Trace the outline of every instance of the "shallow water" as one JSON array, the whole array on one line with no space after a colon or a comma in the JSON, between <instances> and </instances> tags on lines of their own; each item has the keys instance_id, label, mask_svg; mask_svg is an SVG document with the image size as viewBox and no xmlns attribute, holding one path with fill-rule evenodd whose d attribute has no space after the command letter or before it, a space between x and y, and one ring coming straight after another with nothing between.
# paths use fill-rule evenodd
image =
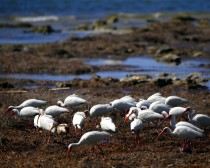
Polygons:
<instances>
[{"instance_id":1,"label":"shallow water","mask_svg":"<svg viewBox=\"0 0 210 168\"><path fill-rule=\"evenodd\" d=\"M200 64L207 63L210 61L206 59L199 59L201 58L190 60L192 59L183 60L181 64L177 66L175 65L170 65L159 62L158 62L152 58L147 56L142 56L140 57L134 57L118 59L119 60L109 58L84 60L84 62L90 65L101 66L105 65L120 66L126 66L125 70L109 71L101 71L97 72L94 74L72 75L63 75L41 74L0 74L0 78L24 79L36 80L55 81L66 81L78 78L86 80L90 79L93 75L98 75L104 78L108 77L112 77L120 79L121 78L126 77L137 74L145 74L150 75L154 78L155 78L157 74L164 73L171 73L170 77L177 77L182 79L186 77L191 73L195 72L200 73L201 77L208 78L210 78L210 73L209 69L203 67L199 67ZM210 86L210 82L208 82L204 84L208 86L209 88Z\"/></svg>"},{"instance_id":2,"label":"shallow water","mask_svg":"<svg viewBox=\"0 0 210 168\"><path fill-rule=\"evenodd\" d=\"M25 31L31 29L19 28L0 28L0 43L46 43L59 41L63 41L72 36L83 37L89 34L83 31L77 32L67 31L70 29L75 28L84 23L91 24L95 19L102 18L110 14L137 14L137 17L120 18L118 23L114 24L115 27L120 28L124 28L145 26L147 23L146 19L157 19L160 21L164 20L163 18L167 17L171 14L182 12L190 12L200 16L207 17L210 11L210 1L202 0L146 0L136 1L122 0L110 0L108 4L106 0L78 0L74 1L68 0L35 0L31 1L27 0L1 0L0 11L0 23L7 23L14 24L18 22L27 22L36 25L51 25L56 30L60 30L60 33L54 33L47 35L32 33L24 33Z\"/></svg>"}]
</instances>

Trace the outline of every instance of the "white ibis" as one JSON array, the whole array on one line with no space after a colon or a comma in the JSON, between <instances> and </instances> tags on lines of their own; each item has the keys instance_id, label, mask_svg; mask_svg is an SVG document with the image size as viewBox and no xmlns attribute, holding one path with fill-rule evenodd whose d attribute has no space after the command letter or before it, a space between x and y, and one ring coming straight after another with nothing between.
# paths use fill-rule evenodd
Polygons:
<instances>
[{"instance_id":1,"label":"white ibis","mask_svg":"<svg viewBox=\"0 0 210 168\"><path fill-rule=\"evenodd\" d=\"M183 140L184 140L184 142L182 146L183 147L183 151L184 151L190 147L190 141L188 140L191 140L197 137L205 137L204 133L200 132L197 131L189 127L185 126L178 126L174 129L173 133L169 127L165 127L162 131L158 136L159 137L165 132L166 132L171 136L176 136Z\"/></svg>"},{"instance_id":2,"label":"white ibis","mask_svg":"<svg viewBox=\"0 0 210 168\"><path fill-rule=\"evenodd\" d=\"M149 108L151 104L152 103L148 100L142 99L140 99L139 102L136 103L136 107L142 108L140 107L145 106L149 109Z\"/></svg>"},{"instance_id":3,"label":"white ibis","mask_svg":"<svg viewBox=\"0 0 210 168\"><path fill-rule=\"evenodd\" d=\"M210 125L210 117L206 115L202 114L194 114L193 116L193 109L190 107L189 106L185 112L188 112L188 116L189 122L190 122L199 127L200 128L204 129L209 127Z\"/></svg>"},{"instance_id":4,"label":"white ibis","mask_svg":"<svg viewBox=\"0 0 210 168\"><path fill-rule=\"evenodd\" d=\"M70 111L66 108L57 106L58 105L54 105L47 107L44 112L46 115L52 115L50 116L54 117L58 116L64 113L68 113Z\"/></svg>"},{"instance_id":5,"label":"white ibis","mask_svg":"<svg viewBox=\"0 0 210 168\"><path fill-rule=\"evenodd\" d=\"M188 108L180 107L174 107L170 109L169 114L170 115L178 116L184 113L187 109Z\"/></svg>"},{"instance_id":6,"label":"white ibis","mask_svg":"<svg viewBox=\"0 0 210 168\"><path fill-rule=\"evenodd\" d=\"M166 104L173 107L179 106L184 104L190 101L187 101L189 100L176 96L170 96L166 98L165 103Z\"/></svg>"},{"instance_id":7,"label":"white ibis","mask_svg":"<svg viewBox=\"0 0 210 168\"><path fill-rule=\"evenodd\" d=\"M110 113L116 110L109 104L96 104L98 105L93 105L95 106L91 107L89 114L91 118L96 117L102 116Z\"/></svg>"},{"instance_id":8,"label":"white ibis","mask_svg":"<svg viewBox=\"0 0 210 168\"><path fill-rule=\"evenodd\" d=\"M8 109L1 115L7 114L5 113L9 112L14 109L20 110L25 107L38 107L46 105L48 102L43 100L33 99L29 99L25 101L18 106L9 106Z\"/></svg>"},{"instance_id":9,"label":"white ibis","mask_svg":"<svg viewBox=\"0 0 210 168\"><path fill-rule=\"evenodd\" d=\"M177 123L175 121L175 115L167 115L165 119L159 124L161 125L165 120L169 120L170 118L170 124L173 129L174 129L178 126L186 126L191 128L199 132L203 132L202 133L205 131L188 122L182 121L181 121Z\"/></svg>"},{"instance_id":10,"label":"white ibis","mask_svg":"<svg viewBox=\"0 0 210 168\"><path fill-rule=\"evenodd\" d=\"M52 116L48 115L41 115L38 120L38 124L39 128L41 128L46 131L49 131L49 137L47 141L46 140L45 138L45 142L49 143L50 142L51 134L51 133L55 133L56 129L57 124L58 126L57 122L55 122ZM46 139L46 135L45 133L45 137Z\"/></svg>"},{"instance_id":11,"label":"white ibis","mask_svg":"<svg viewBox=\"0 0 210 168\"><path fill-rule=\"evenodd\" d=\"M159 93L156 93L147 98L148 101L152 103L158 101L163 102L161 103L165 103L166 98L164 97Z\"/></svg>"},{"instance_id":12,"label":"white ibis","mask_svg":"<svg viewBox=\"0 0 210 168\"><path fill-rule=\"evenodd\" d=\"M133 98L129 96L125 96L119 99L113 100L115 101L110 102L110 105L116 109L117 110L123 113L125 113L128 109L129 111L130 107L136 107L136 103L137 103L134 98Z\"/></svg>"},{"instance_id":13,"label":"white ibis","mask_svg":"<svg viewBox=\"0 0 210 168\"><path fill-rule=\"evenodd\" d=\"M75 128L76 137L78 133L78 129L80 129L80 134L82 135L84 125L85 121L86 116L87 118L87 112L89 111L84 111L86 112L76 112L73 117L72 123Z\"/></svg>"},{"instance_id":14,"label":"white ibis","mask_svg":"<svg viewBox=\"0 0 210 168\"><path fill-rule=\"evenodd\" d=\"M36 115L40 114L40 109L33 107L25 107L20 110L20 111L16 109L13 109L10 114L8 118L8 120L14 115L15 115L20 118L26 119L30 118L34 118Z\"/></svg>"},{"instance_id":15,"label":"white ibis","mask_svg":"<svg viewBox=\"0 0 210 168\"><path fill-rule=\"evenodd\" d=\"M63 107L68 107L72 109L73 109L77 106L84 104L87 104L87 101L85 99L81 98L77 95L76 94L72 94L65 98L64 102L60 101L57 102L57 105Z\"/></svg>"},{"instance_id":16,"label":"white ibis","mask_svg":"<svg viewBox=\"0 0 210 168\"><path fill-rule=\"evenodd\" d=\"M78 143L72 143L68 146L68 150L67 157L69 157L69 155L72 150L73 149L80 146L87 145L92 145L92 149L94 150L94 146L96 145L101 151L104 156L104 154L102 149L99 145L99 143L103 140L108 138L112 136L111 134L105 131L99 132L101 131L92 131L88 132L84 134L83 135L80 139Z\"/></svg>"},{"instance_id":17,"label":"white ibis","mask_svg":"<svg viewBox=\"0 0 210 168\"><path fill-rule=\"evenodd\" d=\"M102 130L105 131L111 131L115 132L116 131L116 127L114 123L110 117L101 117L101 120L100 125Z\"/></svg>"},{"instance_id":18,"label":"white ibis","mask_svg":"<svg viewBox=\"0 0 210 168\"><path fill-rule=\"evenodd\" d=\"M134 119L130 124L130 128L132 132L133 134L134 132L135 138L135 143L139 145L140 143L140 139L139 135L140 131L142 131L144 127L143 123L141 119L134 118Z\"/></svg>"},{"instance_id":19,"label":"white ibis","mask_svg":"<svg viewBox=\"0 0 210 168\"><path fill-rule=\"evenodd\" d=\"M161 103L163 102L157 101L155 102L154 102L150 105L149 109L155 112L160 113L163 111L166 111L168 113L170 110L171 109L169 105L165 104Z\"/></svg>"},{"instance_id":20,"label":"white ibis","mask_svg":"<svg viewBox=\"0 0 210 168\"><path fill-rule=\"evenodd\" d=\"M137 109L134 109L130 114L125 116L125 121L127 121L127 120L132 113L136 113L137 114L137 118L142 120L144 122L152 122L156 120L163 119L164 117L164 116L160 114L148 109L144 110L143 110L139 112L138 111Z\"/></svg>"}]
</instances>

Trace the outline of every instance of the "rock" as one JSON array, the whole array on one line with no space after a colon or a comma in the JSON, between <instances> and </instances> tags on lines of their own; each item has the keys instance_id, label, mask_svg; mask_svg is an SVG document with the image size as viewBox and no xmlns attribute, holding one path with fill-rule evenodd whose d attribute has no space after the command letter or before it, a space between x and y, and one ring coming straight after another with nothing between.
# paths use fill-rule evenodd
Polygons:
<instances>
[{"instance_id":1,"label":"rock","mask_svg":"<svg viewBox=\"0 0 210 168\"><path fill-rule=\"evenodd\" d=\"M56 31L49 25L45 25L43 26L39 26L35 27L30 31L32 32L46 34L50 34Z\"/></svg>"},{"instance_id":2,"label":"rock","mask_svg":"<svg viewBox=\"0 0 210 168\"><path fill-rule=\"evenodd\" d=\"M176 65L180 64L181 62L181 57L175 54L170 53L172 54L167 54L160 57L156 57L157 60L161 62L172 63Z\"/></svg>"},{"instance_id":3,"label":"rock","mask_svg":"<svg viewBox=\"0 0 210 168\"><path fill-rule=\"evenodd\" d=\"M118 22L119 18L115 15L111 15L109 16L108 16L106 20L108 22L106 23L112 24Z\"/></svg>"},{"instance_id":4,"label":"rock","mask_svg":"<svg viewBox=\"0 0 210 168\"><path fill-rule=\"evenodd\" d=\"M28 28L32 27L32 24L28 23L18 23L14 24L4 23L0 23L0 28Z\"/></svg>"},{"instance_id":5,"label":"rock","mask_svg":"<svg viewBox=\"0 0 210 168\"><path fill-rule=\"evenodd\" d=\"M204 55L204 53L199 51L198 52L194 52L192 56L195 57L199 57Z\"/></svg>"},{"instance_id":6,"label":"rock","mask_svg":"<svg viewBox=\"0 0 210 168\"><path fill-rule=\"evenodd\" d=\"M174 51L174 49L169 47L163 47L165 48L160 48L155 52L155 56L163 55L164 54L168 54Z\"/></svg>"},{"instance_id":7,"label":"rock","mask_svg":"<svg viewBox=\"0 0 210 168\"><path fill-rule=\"evenodd\" d=\"M11 84L7 82L3 82L1 83L0 84L0 88L14 88L14 85Z\"/></svg>"},{"instance_id":8,"label":"rock","mask_svg":"<svg viewBox=\"0 0 210 168\"><path fill-rule=\"evenodd\" d=\"M121 77L120 82L124 82L134 84L142 83L149 82L152 77L148 75L136 75L126 78L122 78Z\"/></svg>"},{"instance_id":9,"label":"rock","mask_svg":"<svg viewBox=\"0 0 210 168\"><path fill-rule=\"evenodd\" d=\"M97 30L103 29L101 30L106 29L116 29L114 26L110 25L108 25L106 20L98 20L94 21L92 25L92 29Z\"/></svg>"},{"instance_id":10,"label":"rock","mask_svg":"<svg viewBox=\"0 0 210 168\"><path fill-rule=\"evenodd\" d=\"M160 87L164 87L164 86L172 84L172 79L170 78L159 78L154 81L155 85L159 86Z\"/></svg>"},{"instance_id":11,"label":"rock","mask_svg":"<svg viewBox=\"0 0 210 168\"><path fill-rule=\"evenodd\" d=\"M173 17L172 17L171 21L174 22L190 22L198 20L197 19L187 14L181 14L177 15Z\"/></svg>"},{"instance_id":12,"label":"rock","mask_svg":"<svg viewBox=\"0 0 210 168\"><path fill-rule=\"evenodd\" d=\"M89 26L86 24L82 24L80 25L75 29L78 30L89 30Z\"/></svg>"}]
</instances>

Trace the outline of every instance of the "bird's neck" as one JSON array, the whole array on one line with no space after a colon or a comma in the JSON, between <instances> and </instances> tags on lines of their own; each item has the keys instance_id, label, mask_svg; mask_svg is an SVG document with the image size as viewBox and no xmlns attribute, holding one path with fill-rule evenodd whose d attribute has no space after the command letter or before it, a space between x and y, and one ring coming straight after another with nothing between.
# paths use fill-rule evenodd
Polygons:
<instances>
[{"instance_id":1,"label":"bird's neck","mask_svg":"<svg viewBox=\"0 0 210 168\"><path fill-rule=\"evenodd\" d=\"M175 117L173 116L171 116L170 123L171 127L174 129L176 126Z\"/></svg>"},{"instance_id":2,"label":"bird's neck","mask_svg":"<svg viewBox=\"0 0 210 168\"><path fill-rule=\"evenodd\" d=\"M171 129L167 127L166 130L167 128L167 133L171 136L175 136L175 135L171 130Z\"/></svg>"},{"instance_id":3,"label":"bird's neck","mask_svg":"<svg viewBox=\"0 0 210 168\"><path fill-rule=\"evenodd\" d=\"M192 108L190 108L188 114L188 118L191 123L193 116L193 112Z\"/></svg>"},{"instance_id":4,"label":"bird's neck","mask_svg":"<svg viewBox=\"0 0 210 168\"><path fill-rule=\"evenodd\" d=\"M71 145L72 150L73 149L81 145L79 142L77 143L72 143Z\"/></svg>"}]
</instances>

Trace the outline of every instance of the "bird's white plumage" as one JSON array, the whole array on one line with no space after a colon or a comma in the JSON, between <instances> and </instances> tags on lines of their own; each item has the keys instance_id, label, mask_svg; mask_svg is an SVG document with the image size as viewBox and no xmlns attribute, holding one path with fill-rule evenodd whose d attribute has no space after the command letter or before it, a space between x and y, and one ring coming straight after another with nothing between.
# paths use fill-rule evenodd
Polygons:
<instances>
[{"instance_id":1,"label":"bird's white plumage","mask_svg":"<svg viewBox=\"0 0 210 168\"><path fill-rule=\"evenodd\" d=\"M193 116L193 112L192 108L188 108L188 117L189 121L200 128L204 129L210 126L210 117L204 114L194 114Z\"/></svg>"},{"instance_id":2,"label":"bird's white plumage","mask_svg":"<svg viewBox=\"0 0 210 168\"><path fill-rule=\"evenodd\" d=\"M169 115L173 115L176 116L180 115L186 111L186 108L180 107L174 107L170 109L169 114Z\"/></svg>"},{"instance_id":3,"label":"bird's white plumage","mask_svg":"<svg viewBox=\"0 0 210 168\"><path fill-rule=\"evenodd\" d=\"M19 112L19 110L15 109L12 110L17 117L24 118L34 118L36 115L40 114L40 110L38 108L32 107L26 107L22 108Z\"/></svg>"},{"instance_id":4,"label":"bird's white plumage","mask_svg":"<svg viewBox=\"0 0 210 168\"><path fill-rule=\"evenodd\" d=\"M91 108L89 113L90 115L90 117L94 117L101 116L108 114L113 111L114 111L114 108L109 104L98 104L96 105L95 105Z\"/></svg>"},{"instance_id":5,"label":"bird's white plumage","mask_svg":"<svg viewBox=\"0 0 210 168\"><path fill-rule=\"evenodd\" d=\"M82 129L84 125L85 121L85 119L86 117L84 112L76 112L73 117L72 123L75 128L78 127L76 128Z\"/></svg>"},{"instance_id":6,"label":"bird's white plumage","mask_svg":"<svg viewBox=\"0 0 210 168\"><path fill-rule=\"evenodd\" d=\"M155 101L157 102L153 102L150 106L149 109L155 112L160 113L163 111L166 111L168 113L170 110L171 109L169 105L163 104L163 103L159 101Z\"/></svg>"},{"instance_id":7,"label":"bird's white plumage","mask_svg":"<svg viewBox=\"0 0 210 168\"><path fill-rule=\"evenodd\" d=\"M135 118L130 124L130 128L132 132L140 131L143 130L144 124L143 126L143 122L139 119Z\"/></svg>"},{"instance_id":8,"label":"bird's white plumage","mask_svg":"<svg viewBox=\"0 0 210 168\"><path fill-rule=\"evenodd\" d=\"M75 108L77 106L83 104L87 104L87 101L84 99L79 97L78 95L74 94L73 95L69 95L69 96L65 98L64 102L60 101L57 102L57 104L63 107Z\"/></svg>"},{"instance_id":9,"label":"bird's white plumage","mask_svg":"<svg viewBox=\"0 0 210 168\"><path fill-rule=\"evenodd\" d=\"M184 104L188 102L188 100L177 96L170 96L166 98L165 103L166 104L173 107L179 106Z\"/></svg>"},{"instance_id":10,"label":"bird's white plumage","mask_svg":"<svg viewBox=\"0 0 210 168\"><path fill-rule=\"evenodd\" d=\"M110 117L101 117L101 120L100 125L102 130L107 131L111 131L115 132L116 131L116 127L114 123Z\"/></svg>"},{"instance_id":11,"label":"bird's white plumage","mask_svg":"<svg viewBox=\"0 0 210 168\"><path fill-rule=\"evenodd\" d=\"M110 133L103 131L99 132L101 131L89 131L91 132L87 132L84 134L83 135L80 139L78 143L72 143L67 147L70 149L74 147L80 146L83 145L95 145L99 143L101 141L112 136Z\"/></svg>"},{"instance_id":12,"label":"bird's white plumage","mask_svg":"<svg viewBox=\"0 0 210 168\"><path fill-rule=\"evenodd\" d=\"M163 102L161 103L165 103L165 99L167 98L163 97L160 93L156 93L147 98L148 101L152 103L158 101Z\"/></svg>"},{"instance_id":13,"label":"bird's white plumage","mask_svg":"<svg viewBox=\"0 0 210 168\"><path fill-rule=\"evenodd\" d=\"M68 113L69 111L69 110L63 107L60 107L56 105L54 105L47 107L45 110L45 114L48 115L52 115L50 116L55 117L64 113Z\"/></svg>"},{"instance_id":14,"label":"bird's white plumage","mask_svg":"<svg viewBox=\"0 0 210 168\"><path fill-rule=\"evenodd\" d=\"M43 129L43 130L50 131L50 129L52 133L55 133L55 127L51 130L52 127L57 124L54 120L52 116L48 115L42 115L41 117L40 115L39 122L39 127Z\"/></svg>"}]
</instances>

